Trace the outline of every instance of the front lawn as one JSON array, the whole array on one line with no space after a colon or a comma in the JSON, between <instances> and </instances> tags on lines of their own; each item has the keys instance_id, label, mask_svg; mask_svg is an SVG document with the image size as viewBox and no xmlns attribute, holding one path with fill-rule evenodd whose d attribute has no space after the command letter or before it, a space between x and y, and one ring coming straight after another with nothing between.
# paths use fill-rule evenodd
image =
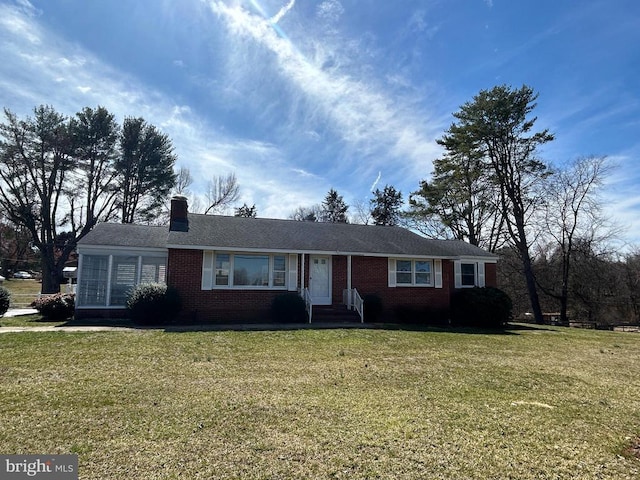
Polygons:
<instances>
[{"instance_id":1,"label":"front lawn","mask_svg":"<svg viewBox=\"0 0 640 480\"><path fill-rule=\"evenodd\" d=\"M640 337L635 334L548 327L513 329L501 334L437 331L361 330L236 331L172 333L156 331L89 333L12 333L0 335L0 451L4 453L78 453L81 479L343 478L514 479L568 478L603 479L638 478L640 465L629 449L640 436Z\"/></svg>"}]
</instances>

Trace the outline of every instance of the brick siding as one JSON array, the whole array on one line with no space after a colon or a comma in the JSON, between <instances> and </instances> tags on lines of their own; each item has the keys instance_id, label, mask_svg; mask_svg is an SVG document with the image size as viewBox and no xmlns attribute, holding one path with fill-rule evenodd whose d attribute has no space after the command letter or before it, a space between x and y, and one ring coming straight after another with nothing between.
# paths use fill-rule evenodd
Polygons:
<instances>
[{"instance_id":1,"label":"brick siding","mask_svg":"<svg viewBox=\"0 0 640 480\"><path fill-rule=\"evenodd\" d=\"M191 250L169 249L167 283L179 290L183 303L183 317L191 321L268 320L272 298L287 291L282 290L255 290L225 289L201 290L201 283L203 254L201 250ZM388 287L388 259L378 257L352 256L352 287L357 289L361 295L375 294L380 297L387 314L392 314L395 307L422 308L430 308L436 310L445 310L449 308L450 298L454 288L454 272L453 261L442 260L443 288L425 287ZM347 287L347 257L342 255L333 255L332 260L332 304L341 304L343 292ZM486 285L496 286L496 264L485 264ZM309 284L309 255L305 255L305 285ZM300 283L302 268L298 268L298 286Z\"/></svg>"}]
</instances>

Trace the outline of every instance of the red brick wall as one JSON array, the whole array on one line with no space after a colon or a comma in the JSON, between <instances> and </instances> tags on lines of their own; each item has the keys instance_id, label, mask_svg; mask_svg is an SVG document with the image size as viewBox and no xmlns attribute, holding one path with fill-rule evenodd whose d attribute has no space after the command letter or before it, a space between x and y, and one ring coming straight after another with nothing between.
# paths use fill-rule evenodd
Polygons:
<instances>
[{"instance_id":1,"label":"red brick wall","mask_svg":"<svg viewBox=\"0 0 640 480\"><path fill-rule=\"evenodd\" d=\"M443 288L425 287L388 287L388 258L353 256L352 261L352 287L357 289L362 296L369 294L376 294L380 296L384 307L389 313L397 306L420 308L425 307L437 309L448 309L451 292L450 285L453 274L453 263L449 261L442 261L443 279Z\"/></svg>"},{"instance_id":2,"label":"red brick wall","mask_svg":"<svg viewBox=\"0 0 640 480\"><path fill-rule=\"evenodd\" d=\"M485 285L489 287L497 287L497 263L486 263L485 266Z\"/></svg>"},{"instance_id":3,"label":"red brick wall","mask_svg":"<svg viewBox=\"0 0 640 480\"><path fill-rule=\"evenodd\" d=\"M221 322L243 320L249 320L268 321L270 308L273 297L286 292L285 290L225 290L221 289L207 290L201 290L203 252L199 250L181 250L169 249L167 283L179 291L183 304L182 316L185 320L201 322Z\"/></svg>"},{"instance_id":4,"label":"red brick wall","mask_svg":"<svg viewBox=\"0 0 640 480\"><path fill-rule=\"evenodd\" d=\"M177 288L183 301L183 316L190 321L220 321L244 319L267 320L273 297L286 292L282 290L201 290L202 261L203 255L201 250L180 250L170 249L168 261L168 284ZM387 313L391 313L396 306L419 308L447 309L454 289L454 272L453 261L442 260L443 288L425 287L388 287L388 258L357 256L352 256L352 287L357 289L361 295L376 294L380 296ZM341 304L343 291L347 286L347 256L336 255L332 257L332 300L334 304ZM496 286L496 264L485 264L486 286ZM308 285L310 255L305 255L305 284ZM300 286L301 270L299 263L298 287Z\"/></svg>"}]
</instances>

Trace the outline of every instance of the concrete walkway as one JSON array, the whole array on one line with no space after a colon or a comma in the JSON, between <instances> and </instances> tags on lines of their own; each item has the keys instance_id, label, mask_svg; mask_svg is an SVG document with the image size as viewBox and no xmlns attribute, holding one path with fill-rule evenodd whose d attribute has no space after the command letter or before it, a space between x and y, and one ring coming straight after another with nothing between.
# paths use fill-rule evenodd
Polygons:
<instances>
[{"instance_id":1,"label":"concrete walkway","mask_svg":"<svg viewBox=\"0 0 640 480\"><path fill-rule=\"evenodd\" d=\"M94 332L117 331L135 331L135 328L106 326L29 326L20 326L12 327L8 326L6 327L0 327L0 334L5 333L36 332Z\"/></svg>"},{"instance_id":2,"label":"concrete walkway","mask_svg":"<svg viewBox=\"0 0 640 480\"><path fill-rule=\"evenodd\" d=\"M31 308L24 308L20 309L10 309L2 316L5 317L13 317L27 315L37 314L39 312L35 309Z\"/></svg>"}]
</instances>

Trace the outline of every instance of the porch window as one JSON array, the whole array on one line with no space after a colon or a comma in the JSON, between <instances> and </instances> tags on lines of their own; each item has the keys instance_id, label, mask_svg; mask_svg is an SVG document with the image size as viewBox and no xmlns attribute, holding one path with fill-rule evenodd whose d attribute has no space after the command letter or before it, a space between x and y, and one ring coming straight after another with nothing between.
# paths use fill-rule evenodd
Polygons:
<instances>
[{"instance_id":1,"label":"porch window","mask_svg":"<svg viewBox=\"0 0 640 480\"><path fill-rule=\"evenodd\" d=\"M81 279L78 291L78 304L84 305L107 306L107 297L109 258L109 255L92 255L88 256L84 255L80 279Z\"/></svg>"},{"instance_id":2,"label":"porch window","mask_svg":"<svg viewBox=\"0 0 640 480\"><path fill-rule=\"evenodd\" d=\"M220 287L232 287L245 288L249 287L260 288L286 288L287 270L287 259L286 255L215 253L214 260L214 281L213 288ZM205 251L205 262L208 254L212 254Z\"/></svg>"},{"instance_id":3,"label":"porch window","mask_svg":"<svg viewBox=\"0 0 640 480\"><path fill-rule=\"evenodd\" d=\"M77 295L77 306L82 307L124 307L129 293L132 288L140 283L166 283L166 257L137 255L82 254Z\"/></svg>"},{"instance_id":4,"label":"porch window","mask_svg":"<svg viewBox=\"0 0 640 480\"><path fill-rule=\"evenodd\" d=\"M140 283L166 283L166 263L164 259L155 257L142 257L142 262L140 279Z\"/></svg>"},{"instance_id":5,"label":"porch window","mask_svg":"<svg viewBox=\"0 0 640 480\"><path fill-rule=\"evenodd\" d=\"M110 304L115 305L124 306L129 291L136 285L138 261L138 256L114 256L113 260L111 276L111 293Z\"/></svg>"}]
</instances>

